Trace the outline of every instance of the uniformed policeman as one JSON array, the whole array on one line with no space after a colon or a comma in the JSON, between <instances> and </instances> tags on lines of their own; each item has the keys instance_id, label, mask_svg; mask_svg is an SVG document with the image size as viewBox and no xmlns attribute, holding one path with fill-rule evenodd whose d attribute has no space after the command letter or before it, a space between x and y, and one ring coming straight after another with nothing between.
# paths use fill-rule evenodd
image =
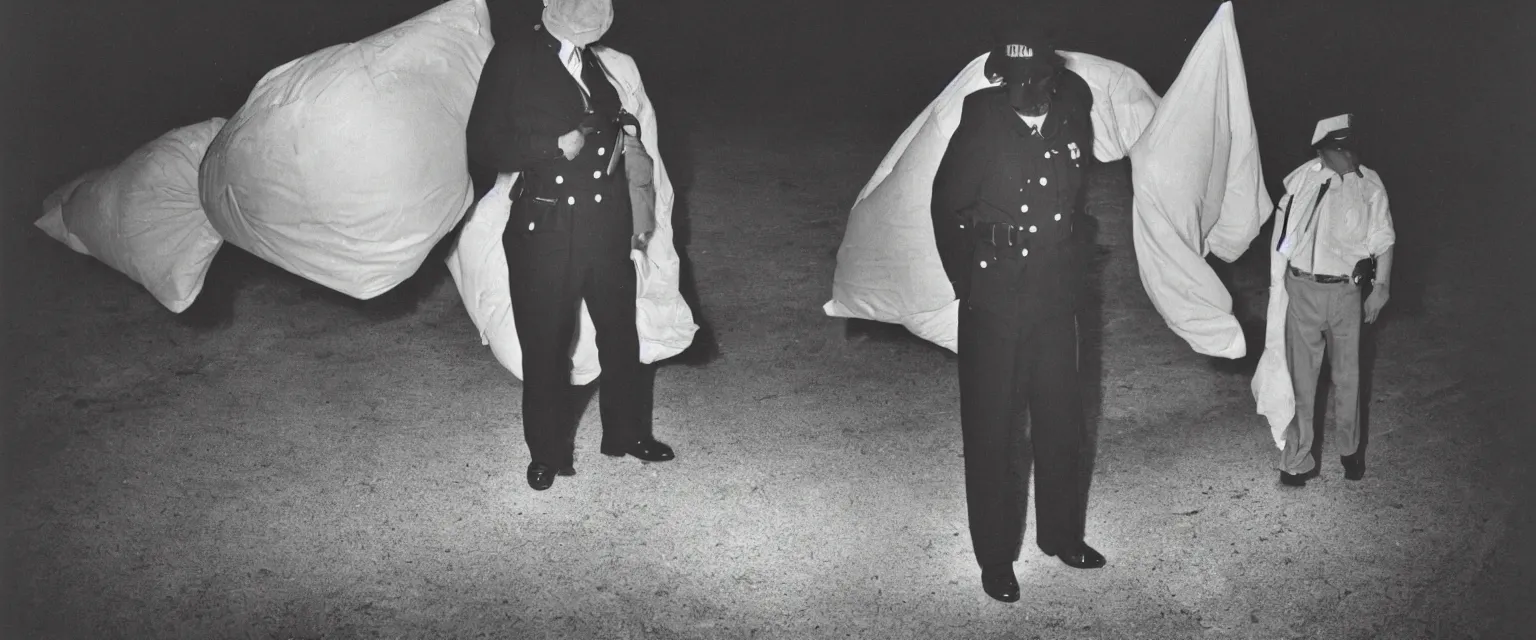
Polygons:
<instances>
[{"instance_id":1,"label":"uniformed policeman","mask_svg":"<svg viewBox=\"0 0 1536 640\"><path fill-rule=\"evenodd\" d=\"M613 22L611 0L546 0L541 22L497 41L484 66L467 128L470 168L481 197L501 173L520 172L503 241L507 258L515 324L523 354L523 417L525 438L531 454L526 480L536 491L550 488L556 475L574 475L573 454L576 419L570 384L571 348L583 299L595 326L601 373L602 453L612 456L631 455L650 462L672 460L675 453L651 435L649 385L643 385L636 320L636 272L628 253L638 243L619 134L625 121L619 95L591 48Z\"/></svg>"},{"instance_id":2,"label":"uniformed policeman","mask_svg":"<svg viewBox=\"0 0 1536 640\"><path fill-rule=\"evenodd\" d=\"M1085 168L1092 154L1091 92L1084 80L1068 69L1043 32L1029 28L1003 30L985 66L988 77L1003 84L969 94L933 184L932 217L942 263L960 301L958 347L966 490L971 534L985 592L1000 601L1018 601L1019 587L1013 571L1024 532L1028 479L1033 461L1039 549L1075 568L1099 568L1106 559L1084 542L1086 491L1081 480L1087 439L1079 379L1076 311L1083 279L1072 240L1074 218L1084 212ZM1022 418L1027 410L1031 427L1027 431Z\"/></svg>"},{"instance_id":3,"label":"uniformed policeman","mask_svg":"<svg viewBox=\"0 0 1536 640\"><path fill-rule=\"evenodd\" d=\"M1293 385L1296 412L1285 431L1279 466L1282 485L1305 486L1305 476L1318 467L1311 453L1316 425L1314 416L1320 370L1325 353L1330 360L1335 427L1342 465L1348 480L1362 480L1365 471L1364 451L1360 449L1359 350L1361 323L1373 323L1388 300L1395 234L1385 187L1377 173L1359 163L1350 113L1320 120L1311 138L1317 157L1294 170L1285 180L1287 195L1279 205L1284 211L1277 222L1284 231L1276 248L1286 262L1284 271L1271 276L1281 279L1288 298L1284 323L1286 358ZM1370 295L1362 300L1362 286L1372 286Z\"/></svg>"}]
</instances>

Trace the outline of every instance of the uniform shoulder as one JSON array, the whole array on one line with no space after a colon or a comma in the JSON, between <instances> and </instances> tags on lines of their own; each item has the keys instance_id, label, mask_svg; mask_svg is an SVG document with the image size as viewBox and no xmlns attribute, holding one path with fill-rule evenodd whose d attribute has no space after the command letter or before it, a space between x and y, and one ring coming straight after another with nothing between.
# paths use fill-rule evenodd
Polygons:
<instances>
[{"instance_id":1,"label":"uniform shoulder","mask_svg":"<svg viewBox=\"0 0 1536 640\"><path fill-rule=\"evenodd\" d=\"M967 109L980 108L996 102L1007 100L1006 86L1002 85L996 85L983 88L975 91L967 95L964 100L964 104Z\"/></svg>"}]
</instances>

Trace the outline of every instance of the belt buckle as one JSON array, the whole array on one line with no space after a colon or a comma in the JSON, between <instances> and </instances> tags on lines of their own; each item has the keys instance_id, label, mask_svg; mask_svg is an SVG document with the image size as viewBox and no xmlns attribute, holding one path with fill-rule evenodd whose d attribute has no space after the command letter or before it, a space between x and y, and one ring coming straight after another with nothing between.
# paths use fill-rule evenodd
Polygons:
<instances>
[{"instance_id":1,"label":"belt buckle","mask_svg":"<svg viewBox=\"0 0 1536 640\"><path fill-rule=\"evenodd\" d=\"M1015 228L1011 224L1001 223L991 223L989 226L990 237L989 238L991 244L995 247L1010 247L1014 246L1014 233ZM999 244L996 231L1000 227L1005 229L1004 238L1007 244Z\"/></svg>"}]
</instances>

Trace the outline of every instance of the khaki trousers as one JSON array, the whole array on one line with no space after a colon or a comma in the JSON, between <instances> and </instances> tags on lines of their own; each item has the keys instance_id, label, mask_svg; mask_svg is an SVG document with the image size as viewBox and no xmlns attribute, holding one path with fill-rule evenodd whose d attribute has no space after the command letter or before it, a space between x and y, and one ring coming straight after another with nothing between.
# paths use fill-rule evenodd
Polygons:
<instances>
[{"instance_id":1,"label":"khaki trousers","mask_svg":"<svg viewBox=\"0 0 1536 640\"><path fill-rule=\"evenodd\" d=\"M1359 346L1362 329L1362 301L1360 288L1348 282L1324 284L1296 277L1287 271L1285 283L1289 298L1285 329L1287 360L1295 395L1295 416L1286 428L1280 464L1280 470L1294 474L1308 473L1317 467L1311 452L1316 426L1314 422L1319 376L1324 355L1328 355L1332 382L1333 413L1335 428L1335 448L1342 456L1357 452L1360 436L1359 381L1360 377Z\"/></svg>"}]
</instances>

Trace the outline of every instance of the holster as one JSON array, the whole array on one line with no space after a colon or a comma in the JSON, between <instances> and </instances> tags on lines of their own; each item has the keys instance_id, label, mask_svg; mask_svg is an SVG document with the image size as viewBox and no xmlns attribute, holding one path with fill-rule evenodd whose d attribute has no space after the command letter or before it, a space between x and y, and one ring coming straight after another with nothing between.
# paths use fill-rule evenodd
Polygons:
<instances>
[{"instance_id":1,"label":"holster","mask_svg":"<svg viewBox=\"0 0 1536 640\"><path fill-rule=\"evenodd\" d=\"M1351 277L1352 284L1359 286L1373 283L1376 277L1377 261L1375 255L1367 258L1362 259L1355 264Z\"/></svg>"}]
</instances>

